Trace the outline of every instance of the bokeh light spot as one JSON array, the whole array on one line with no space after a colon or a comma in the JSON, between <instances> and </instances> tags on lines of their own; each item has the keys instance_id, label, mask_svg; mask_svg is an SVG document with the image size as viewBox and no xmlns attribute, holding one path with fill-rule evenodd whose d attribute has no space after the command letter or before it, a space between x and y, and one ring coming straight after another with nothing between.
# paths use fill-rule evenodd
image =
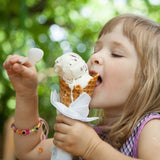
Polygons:
<instances>
[{"instance_id":1,"label":"bokeh light spot","mask_svg":"<svg viewBox=\"0 0 160 160\"><path fill-rule=\"evenodd\" d=\"M55 24L53 24L52 26L51 24L50 31L50 37L52 41L57 41L58 42L63 40L67 38L68 35L66 30L63 28Z\"/></svg>"}]
</instances>

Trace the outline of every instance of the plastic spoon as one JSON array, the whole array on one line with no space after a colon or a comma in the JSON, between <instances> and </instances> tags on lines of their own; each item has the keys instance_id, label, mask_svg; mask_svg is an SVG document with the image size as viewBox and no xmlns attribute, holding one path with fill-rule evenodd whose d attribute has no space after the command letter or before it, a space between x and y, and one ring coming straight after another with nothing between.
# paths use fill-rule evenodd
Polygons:
<instances>
[{"instance_id":1,"label":"plastic spoon","mask_svg":"<svg viewBox=\"0 0 160 160\"><path fill-rule=\"evenodd\" d=\"M41 49L37 48L31 48L28 52L28 53L27 57L26 57L21 60L20 61L21 64L23 64L28 61L32 62L33 63L38 63L42 58L44 54L44 53Z\"/></svg>"}]
</instances>

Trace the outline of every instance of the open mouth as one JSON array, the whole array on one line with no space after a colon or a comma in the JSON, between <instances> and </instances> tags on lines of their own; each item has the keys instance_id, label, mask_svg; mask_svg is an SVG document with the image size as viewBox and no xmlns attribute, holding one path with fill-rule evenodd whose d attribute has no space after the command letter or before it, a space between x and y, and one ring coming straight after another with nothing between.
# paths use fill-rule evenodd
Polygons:
<instances>
[{"instance_id":1,"label":"open mouth","mask_svg":"<svg viewBox=\"0 0 160 160\"><path fill-rule=\"evenodd\" d=\"M102 83L102 79L100 75L96 72L94 71L90 71L89 74L93 77L97 75L98 74L99 75L96 83L95 87L97 87Z\"/></svg>"},{"instance_id":2,"label":"open mouth","mask_svg":"<svg viewBox=\"0 0 160 160\"><path fill-rule=\"evenodd\" d=\"M100 75L97 80L95 88L96 87L97 87L102 83L102 79Z\"/></svg>"}]
</instances>

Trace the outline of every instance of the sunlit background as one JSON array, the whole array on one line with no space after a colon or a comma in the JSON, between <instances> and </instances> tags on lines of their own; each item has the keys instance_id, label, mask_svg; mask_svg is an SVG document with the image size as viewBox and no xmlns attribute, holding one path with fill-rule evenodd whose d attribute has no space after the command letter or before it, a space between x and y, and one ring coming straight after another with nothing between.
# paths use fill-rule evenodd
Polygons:
<instances>
[{"instance_id":1,"label":"sunlit background","mask_svg":"<svg viewBox=\"0 0 160 160\"><path fill-rule=\"evenodd\" d=\"M97 38L99 32L102 27L108 20L117 15L125 13L133 13L146 16L160 23L160 0L15 0L0 0L0 70L0 143L0 158L3 158L3 145L5 140L4 137L4 125L7 120L14 115L15 103L15 93L6 73L2 65L8 55L15 54L26 56L29 48L36 47L41 48L45 54L43 58L36 66L38 71L39 81L39 86L38 90L39 98L39 106L40 116L47 120L51 129L49 136L52 136L53 132L52 130L55 119L56 112L50 103L50 94L51 90L58 89L58 78L53 69L55 59L64 53L72 51L77 53L87 61L92 53L94 44Z\"/></svg>"}]
</instances>

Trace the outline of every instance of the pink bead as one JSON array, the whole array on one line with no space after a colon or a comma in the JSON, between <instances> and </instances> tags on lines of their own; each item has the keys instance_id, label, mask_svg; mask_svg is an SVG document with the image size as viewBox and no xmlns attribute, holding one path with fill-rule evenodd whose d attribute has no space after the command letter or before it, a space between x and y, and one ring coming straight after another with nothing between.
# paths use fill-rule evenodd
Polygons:
<instances>
[{"instance_id":1,"label":"pink bead","mask_svg":"<svg viewBox=\"0 0 160 160\"><path fill-rule=\"evenodd\" d=\"M27 136L30 132L29 130L26 130L26 131Z\"/></svg>"},{"instance_id":2,"label":"pink bead","mask_svg":"<svg viewBox=\"0 0 160 160\"><path fill-rule=\"evenodd\" d=\"M29 134L29 130L24 129L22 130L21 131L21 135L28 135Z\"/></svg>"}]
</instances>

